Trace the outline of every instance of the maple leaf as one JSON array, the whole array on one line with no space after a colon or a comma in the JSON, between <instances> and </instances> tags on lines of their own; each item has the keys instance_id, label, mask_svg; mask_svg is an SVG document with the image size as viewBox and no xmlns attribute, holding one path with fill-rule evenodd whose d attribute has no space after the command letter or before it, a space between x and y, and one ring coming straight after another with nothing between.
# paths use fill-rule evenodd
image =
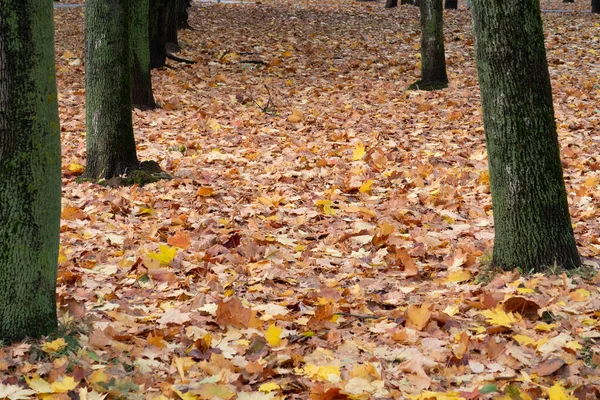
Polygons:
<instances>
[{"instance_id":1,"label":"maple leaf","mask_svg":"<svg viewBox=\"0 0 600 400\"><path fill-rule=\"evenodd\" d=\"M166 245L160 244L158 253L148 253L148 258L158 261L162 265L169 265L175 257L177 253L177 249L175 247L171 247Z\"/></svg>"},{"instance_id":2,"label":"maple leaf","mask_svg":"<svg viewBox=\"0 0 600 400\"><path fill-rule=\"evenodd\" d=\"M418 330L423 330L429 321L432 315L431 311L431 307L428 303L424 303L420 306L414 304L409 306L406 311L406 317L409 322Z\"/></svg>"},{"instance_id":3,"label":"maple leaf","mask_svg":"<svg viewBox=\"0 0 600 400\"><path fill-rule=\"evenodd\" d=\"M480 313L487 318L487 322L493 325L502 326L509 328L511 328L514 323L518 322L517 318L514 314L510 313L506 313L499 305L493 310L485 310Z\"/></svg>"},{"instance_id":4,"label":"maple leaf","mask_svg":"<svg viewBox=\"0 0 600 400\"><path fill-rule=\"evenodd\" d=\"M270 346L274 347L278 346L281 340L280 336L282 332L282 328L277 327L275 324L271 324L265 333L265 337Z\"/></svg>"}]
</instances>

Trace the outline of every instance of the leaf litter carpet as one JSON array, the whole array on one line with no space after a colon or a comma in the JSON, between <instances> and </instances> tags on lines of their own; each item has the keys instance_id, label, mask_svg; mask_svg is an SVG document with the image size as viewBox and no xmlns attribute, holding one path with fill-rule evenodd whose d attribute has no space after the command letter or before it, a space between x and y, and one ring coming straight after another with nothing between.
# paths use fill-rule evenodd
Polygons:
<instances>
[{"instance_id":1,"label":"leaf litter carpet","mask_svg":"<svg viewBox=\"0 0 600 400\"><path fill-rule=\"evenodd\" d=\"M194 65L175 64L152 73L155 95L161 107L152 111L133 110L140 160L155 160L174 178L141 187L112 188L74 181L85 163L85 135L83 61L83 9L59 9L55 13L64 179L58 297L61 322L59 334L38 342L15 343L0 349L1 395L8 398L97 399L360 399L381 398L448 399L505 398L594 399L600 394L600 303L598 278L558 274L521 276L519 272L484 274L492 249L493 221L469 12L463 8L445 13L445 35L450 88L437 92L405 91L419 76L418 10L408 5L385 11L380 3L272 0L250 5L196 5L191 12L192 31L180 32L181 56L199 61ZM577 243L589 270L597 269L598 231L600 93L599 16L581 13L544 14L549 63L566 181Z\"/></svg>"}]
</instances>

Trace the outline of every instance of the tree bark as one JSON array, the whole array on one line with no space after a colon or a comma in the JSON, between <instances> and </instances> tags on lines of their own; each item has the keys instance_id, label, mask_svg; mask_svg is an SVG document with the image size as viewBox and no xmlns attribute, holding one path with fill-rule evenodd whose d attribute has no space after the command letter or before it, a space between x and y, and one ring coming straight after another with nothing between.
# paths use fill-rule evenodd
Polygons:
<instances>
[{"instance_id":1,"label":"tree bark","mask_svg":"<svg viewBox=\"0 0 600 400\"><path fill-rule=\"evenodd\" d=\"M600 13L600 0L592 0L592 13Z\"/></svg>"},{"instance_id":2,"label":"tree bark","mask_svg":"<svg viewBox=\"0 0 600 400\"><path fill-rule=\"evenodd\" d=\"M169 0L149 0L149 28L150 48L151 68L162 68L166 63L167 53L166 48L167 38L166 34L167 18L167 8Z\"/></svg>"},{"instance_id":3,"label":"tree bark","mask_svg":"<svg viewBox=\"0 0 600 400\"><path fill-rule=\"evenodd\" d=\"M87 129L86 144L87 160L85 176L92 179L109 178L123 174L138 167L139 163L137 158L132 123L132 112L131 59L129 33L131 17L130 0L87 0L85 9L86 49L85 75L86 85L86 121Z\"/></svg>"},{"instance_id":4,"label":"tree bark","mask_svg":"<svg viewBox=\"0 0 600 400\"><path fill-rule=\"evenodd\" d=\"M413 85L415 88L426 90L433 90L446 87L448 82L446 71L443 30L443 9L442 0L422 0L420 8L421 42L421 68L422 76L420 81Z\"/></svg>"},{"instance_id":5,"label":"tree bark","mask_svg":"<svg viewBox=\"0 0 600 400\"><path fill-rule=\"evenodd\" d=\"M447 9L457 9L458 5L458 0L445 0L444 8Z\"/></svg>"},{"instance_id":6,"label":"tree bark","mask_svg":"<svg viewBox=\"0 0 600 400\"><path fill-rule=\"evenodd\" d=\"M132 61L132 102L134 106L146 109L156 108L156 104L153 95L150 64L149 20L149 0L132 0L132 26L130 34L131 41Z\"/></svg>"},{"instance_id":7,"label":"tree bark","mask_svg":"<svg viewBox=\"0 0 600 400\"><path fill-rule=\"evenodd\" d=\"M53 0L1 0L0 5L0 340L9 341L49 334L57 327L56 302L56 278L59 240L61 189L61 154L54 53Z\"/></svg>"},{"instance_id":8,"label":"tree bark","mask_svg":"<svg viewBox=\"0 0 600 400\"><path fill-rule=\"evenodd\" d=\"M398 6L398 0L387 0L385 4L385 8L393 8Z\"/></svg>"},{"instance_id":9,"label":"tree bark","mask_svg":"<svg viewBox=\"0 0 600 400\"><path fill-rule=\"evenodd\" d=\"M552 99L551 86L545 51L539 0L473 0L473 14L476 43L476 59L480 86L489 166L495 228L495 240L492 263L506 270L520 268L524 271L541 271L543 266L557 265L566 268L578 267L580 263L569 215L566 190L564 185Z\"/></svg>"},{"instance_id":10,"label":"tree bark","mask_svg":"<svg viewBox=\"0 0 600 400\"><path fill-rule=\"evenodd\" d=\"M188 9L191 5L191 0L176 0L179 1L178 12L178 24L180 29L191 29L191 26L189 24L189 16Z\"/></svg>"},{"instance_id":11,"label":"tree bark","mask_svg":"<svg viewBox=\"0 0 600 400\"><path fill-rule=\"evenodd\" d=\"M169 0L167 10L166 39L167 43L171 43L179 50L178 35L178 30L179 26L178 22L179 16L179 0Z\"/></svg>"}]
</instances>

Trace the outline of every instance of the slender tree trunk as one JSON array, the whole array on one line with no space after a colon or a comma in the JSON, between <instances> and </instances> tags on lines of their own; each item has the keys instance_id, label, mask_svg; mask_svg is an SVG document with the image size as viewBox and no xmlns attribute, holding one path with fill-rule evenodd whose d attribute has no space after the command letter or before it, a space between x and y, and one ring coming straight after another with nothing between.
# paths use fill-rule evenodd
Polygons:
<instances>
[{"instance_id":1,"label":"slender tree trunk","mask_svg":"<svg viewBox=\"0 0 600 400\"><path fill-rule=\"evenodd\" d=\"M458 5L458 0L445 0L444 8L447 9L457 9Z\"/></svg>"},{"instance_id":2,"label":"slender tree trunk","mask_svg":"<svg viewBox=\"0 0 600 400\"><path fill-rule=\"evenodd\" d=\"M420 8L421 42L421 67L422 77L420 81L413 85L413 88L428 90L433 90L446 87L448 82L446 71L443 31L443 7L442 0L422 0Z\"/></svg>"},{"instance_id":3,"label":"slender tree trunk","mask_svg":"<svg viewBox=\"0 0 600 400\"><path fill-rule=\"evenodd\" d=\"M167 9L166 39L167 43L173 44L176 49L179 49L178 36L178 32L179 24L178 26L179 12L179 0L169 0L169 3Z\"/></svg>"},{"instance_id":4,"label":"slender tree trunk","mask_svg":"<svg viewBox=\"0 0 600 400\"><path fill-rule=\"evenodd\" d=\"M385 4L385 8L393 8L398 6L398 0L387 0Z\"/></svg>"},{"instance_id":5,"label":"slender tree trunk","mask_svg":"<svg viewBox=\"0 0 600 400\"><path fill-rule=\"evenodd\" d=\"M111 178L137 168L139 164L136 153L132 124L132 114L131 59L129 35L131 17L130 0L87 0L85 9L86 49L85 75L86 87L87 162L85 176L89 178Z\"/></svg>"},{"instance_id":6,"label":"slender tree trunk","mask_svg":"<svg viewBox=\"0 0 600 400\"><path fill-rule=\"evenodd\" d=\"M168 0L150 0L149 17L149 28L150 48L151 68L162 68L166 63L167 52L166 49L166 38L167 10Z\"/></svg>"},{"instance_id":7,"label":"slender tree trunk","mask_svg":"<svg viewBox=\"0 0 600 400\"><path fill-rule=\"evenodd\" d=\"M150 64L149 20L149 4L148 0L132 0L132 26L130 34L131 41L132 61L132 102L134 106L142 108L155 108L156 105L154 100L152 86Z\"/></svg>"},{"instance_id":8,"label":"slender tree trunk","mask_svg":"<svg viewBox=\"0 0 600 400\"><path fill-rule=\"evenodd\" d=\"M188 9L191 5L191 0L176 0L179 1L178 14L178 24L180 29L191 29L191 26L189 24L189 18Z\"/></svg>"},{"instance_id":9,"label":"slender tree trunk","mask_svg":"<svg viewBox=\"0 0 600 400\"><path fill-rule=\"evenodd\" d=\"M592 0L591 5L592 3L592 13L600 13L600 0Z\"/></svg>"},{"instance_id":10,"label":"slender tree trunk","mask_svg":"<svg viewBox=\"0 0 600 400\"><path fill-rule=\"evenodd\" d=\"M56 302L56 281L60 222L61 174L61 155L54 54L53 0L1 0L0 5L0 340L8 341L48 334L57 327Z\"/></svg>"},{"instance_id":11,"label":"slender tree trunk","mask_svg":"<svg viewBox=\"0 0 600 400\"><path fill-rule=\"evenodd\" d=\"M476 43L476 57L480 86L489 165L495 227L495 240L492 263L508 270L518 267L525 271L538 270L544 266L558 265L567 268L579 266L580 262L572 230L562 172L552 99L551 86L545 51L539 0L473 0L473 14Z\"/></svg>"}]
</instances>

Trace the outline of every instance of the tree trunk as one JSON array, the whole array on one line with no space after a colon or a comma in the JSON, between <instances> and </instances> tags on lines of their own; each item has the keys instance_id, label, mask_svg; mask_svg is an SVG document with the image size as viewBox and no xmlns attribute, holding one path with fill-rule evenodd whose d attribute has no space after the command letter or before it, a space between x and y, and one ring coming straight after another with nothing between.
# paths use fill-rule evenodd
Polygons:
<instances>
[{"instance_id":1,"label":"tree trunk","mask_svg":"<svg viewBox=\"0 0 600 400\"><path fill-rule=\"evenodd\" d=\"M600 0L592 0L592 13L600 13Z\"/></svg>"},{"instance_id":2,"label":"tree trunk","mask_svg":"<svg viewBox=\"0 0 600 400\"><path fill-rule=\"evenodd\" d=\"M155 108L156 104L154 100L152 86L150 66L149 18L149 4L148 0L132 0L132 26L130 34L131 41L132 61L132 102L134 106L146 109L151 108Z\"/></svg>"},{"instance_id":3,"label":"tree trunk","mask_svg":"<svg viewBox=\"0 0 600 400\"><path fill-rule=\"evenodd\" d=\"M9 341L49 334L57 327L56 302L56 281L60 222L61 182L61 155L54 54L53 0L1 0L0 5L0 340Z\"/></svg>"},{"instance_id":4,"label":"tree trunk","mask_svg":"<svg viewBox=\"0 0 600 400\"><path fill-rule=\"evenodd\" d=\"M440 89L446 87L448 82L446 71L443 30L443 7L442 0L422 0L420 8L421 42L421 68L422 76L420 81L412 86L422 90L431 90Z\"/></svg>"},{"instance_id":5,"label":"tree trunk","mask_svg":"<svg viewBox=\"0 0 600 400\"><path fill-rule=\"evenodd\" d=\"M444 8L447 9L457 9L458 5L458 0L445 0Z\"/></svg>"},{"instance_id":6,"label":"tree trunk","mask_svg":"<svg viewBox=\"0 0 600 400\"><path fill-rule=\"evenodd\" d=\"M398 6L398 0L387 0L385 4L385 8L393 8Z\"/></svg>"},{"instance_id":7,"label":"tree trunk","mask_svg":"<svg viewBox=\"0 0 600 400\"><path fill-rule=\"evenodd\" d=\"M151 68L162 68L166 63L167 54L166 47L167 38L166 34L167 16L167 10L168 0L149 0L149 27L150 49Z\"/></svg>"},{"instance_id":8,"label":"tree trunk","mask_svg":"<svg viewBox=\"0 0 600 400\"><path fill-rule=\"evenodd\" d=\"M473 14L476 43L476 57L482 102L489 166L495 228L495 240L492 263L506 270L519 268L525 271L541 271L541 267L556 265L568 268L580 266L580 262L572 230L562 172L552 99L551 86L545 51L539 0L473 0Z\"/></svg>"},{"instance_id":9,"label":"tree trunk","mask_svg":"<svg viewBox=\"0 0 600 400\"><path fill-rule=\"evenodd\" d=\"M563 0L563 3L574 3L574 0Z\"/></svg>"},{"instance_id":10,"label":"tree trunk","mask_svg":"<svg viewBox=\"0 0 600 400\"><path fill-rule=\"evenodd\" d=\"M179 49L178 36L178 31L179 7L180 0L169 0L167 11L166 38L167 43L173 44L175 48Z\"/></svg>"},{"instance_id":11,"label":"tree trunk","mask_svg":"<svg viewBox=\"0 0 600 400\"><path fill-rule=\"evenodd\" d=\"M178 25L180 29L191 29L191 26L189 24L189 18L188 9L191 5L191 0L176 0L179 1L178 12Z\"/></svg>"},{"instance_id":12,"label":"tree trunk","mask_svg":"<svg viewBox=\"0 0 600 400\"><path fill-rule=\"evenodd\" d=\"M401 5L405 4L409 4L417 6L420 6L420 0L401 0Z\"/></svg>"},{"instance_id":13,"label":"tree trunk","mask_svg":"<svg viewBox=\"0 0 600 400\"><path fill-rule=\"evenodd\" d=\"M132 112L131 60L129 34L131 17L130 0L87 0L85 8L86 50L85 75L86 85L86 119L87 131L86 142L87 162L85 176L94 179L115 177L138 167L139 163L137 158L132 125Z\"/></svg>"}]
</instances>

